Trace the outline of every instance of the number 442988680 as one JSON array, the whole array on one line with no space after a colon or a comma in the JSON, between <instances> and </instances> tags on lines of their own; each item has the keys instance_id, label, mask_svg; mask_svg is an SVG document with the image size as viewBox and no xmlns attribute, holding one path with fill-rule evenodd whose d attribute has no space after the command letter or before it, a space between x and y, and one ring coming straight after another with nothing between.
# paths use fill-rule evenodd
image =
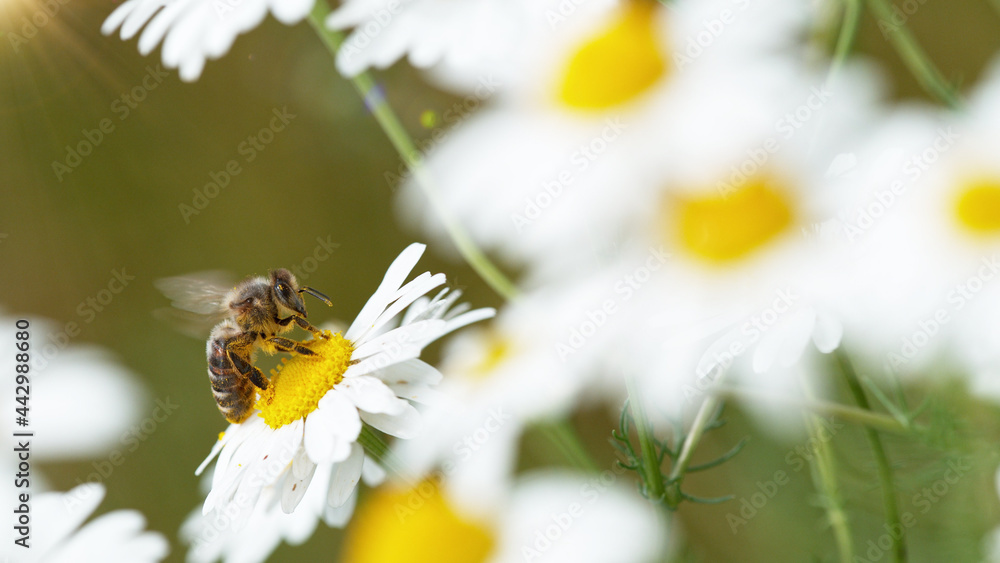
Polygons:
<instances>
[{"instance_id":1,"label":"number 442988680","mask_svg":"<svg viewBox=\"0 0 1000 563\"><path fill-rule=\"evenodd\" d=\"M16 400L19 404L15 409L17 414L16 423L20 426L27 426L28 420L30 390L29 383L29 355L28 351L30 347L28 329L30 323L26 320L22 319L15 322L17 330L15 334L15 347L17 351L15 355L16 364L15 366Z\"/></svg>"}]
</instances>

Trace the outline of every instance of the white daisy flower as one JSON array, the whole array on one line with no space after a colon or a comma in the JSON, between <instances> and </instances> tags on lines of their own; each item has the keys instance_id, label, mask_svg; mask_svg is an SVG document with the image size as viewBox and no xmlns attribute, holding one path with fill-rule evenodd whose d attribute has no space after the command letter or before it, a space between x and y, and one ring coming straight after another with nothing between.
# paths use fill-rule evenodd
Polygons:
<instances>
[{"instance_id":1,"label":"white daisy flower","mask_svg":"<svg viewBox=\"0 0 1000 563\"><path fill-rule=\"evenodd\" d=\"M168 68L178 68L182 80L193 81L198 79L208 59L217 59L226 54L238 36L257 27L269 12L283 24L293 25L308 16L315 0L126 0L108 16L101 28L102 34L109 35L120 28L120 38L129 40L142 30L138 46L140 54L147 55L158 45L163 44L162 55L163 65Z\"/></svg>"},{"instance_id":2,"label":"white daisy flower","mask_svg":"<svg viewBox=\"0 0 1000 563\"><path fill-rule=\"evenodd\" d=\"M33 495L30 501L32 524L28 550L7 540L0 549L0 556L6 561L16 561L24 563L98 563L115 562L140 563L162 561L167 555L170 545L160 533L144 531L145 519L139 512L131 510L118 510L104 514L89 522L83 523L96 509L106 494L104 486L96 484L83 484L66 493L48 492Z\"/></svg>"},{"instance_id":3,"label":"white daisy flower","mask_svg":"<svg viewBox=\"0 0 1000 563\"><path fill-rule=\"evenodd\" d=\"M410 439L418 432L419 414L406 398L417 400L442 377L437 370L417 358L424 346L457 328L493 316L493 309L468 310L465 306L452 307L460 294L443 289L430 300L424 295L445 283L444 274L423 273L407 283L403 283L424 251L424 245L412 244L391 264L383 281L344 335L332 334L302 344L315 352L314 356L295 356L281 367L257 402L258 413L242 423L230 425L200 468L198 474L218 455L211 489L204 504L203 513L237 511L240 522L246 522L266 487L282 485L278 497L282 510L291 514L312 486L319 487L331 508L340 508L349 502L364 467L364 450L357 442L363 423L393 436ZM313 484L317 471L325 474Z\"/></svg>"},{"instance_id":4,"label":"white daisy flower","mask_svg":"<svg viewBox=\"0 0 1000 563\"><path fill-rule=\"evenodd\" d=\"M516 464L520 438L526 425L543 420L560 418L572 409L586 382L587 364L586 360L562 361L554 337L561 327L557 320L575 314L575 302L555 300L551 291L525 293L505 308L490 326L468 330L450 340L442 355L441 370L445 378L424 413L424 431L415 439L398 442L395 449L396 456L411 474L422 476L438 471L446 476L445 485L458 496L490 505L507 493ZM568 310L558 311L552 305L562 302Z\"/></svg>"},{"instance_id":5,"label":"white daisy flower","mask_svg":"<svg viewBox=\"0 0 1000 563\"><path fill-rule=\"evenodd\" d=\"M1000 172L996 157L1000 148L1000 110L1000 63L995 63L962 112L916 107L897 111L871 132L869 141L854 155L858 163L856 173L846 175L835 189L856 193L844 213L844 233L850 244L849 253L855 277L845 282L845 292L849 291L853 314L849 316L850 346L870 356L872 363L902 375L922 373L932 362L952 359L971 372L975 385L986 384L982 391L995 396L997 387L990 382L997 357L989 352L1000 302Z\"/></svg>"},{"instance_id":6,"label":"white daisy flower","mask_svg":"<svg viewBox=\"0 0 1000 563\"><path fill-rule=\"evenodd\" d=\"M662 191L667 183L713 186L749 157L748 148L759 149L767 160L772 149L761 147L763 129L782 147L814 142L800 130L803 120L815 129L817 111L834 102L823 87L825 76L808 68L787 48L804 28L808 13L803 3L764 0L736 2L675 2L670 9L657 2L589 2L527 50L532 54L494 106L465 121L427 157L426 169L439 185L443 200L477 240L519 262L544 262L567 251L588 253L618 235L617 228L631 223L635 208L649 211L648 193ZM444 236L441 226L428 219L422 192L409 181L399 208L437 236ZM852 101L869 94L866 81L850 75L843 80L861 88ZM719 19L715 36L704 28ZM814 137L824 141L833 135Z\"/></svg>"},{"instance_id":7,"label":"white daisy flower","mask_svg":"<svg viewBox=\"0 0 1000 563\"><path fill-rule=\"evenodd\" d=\"M651 561L663 552L669 532L659 528L653 506L624 484L615 482L619 475L609 470L598 479L563 471L540 472L522 476L500 503L495 504L489 512L477 514L467 511L461 499L442 493L433 481L425 481L410 489L384 487L376 490L360 508L347 532L342 560L349 563L400 561L419 563L440 561L445 549L450 560L472 563L510 563L526 561L579 563L612 561L626 563Z\"/></svg>"}]
</instances>

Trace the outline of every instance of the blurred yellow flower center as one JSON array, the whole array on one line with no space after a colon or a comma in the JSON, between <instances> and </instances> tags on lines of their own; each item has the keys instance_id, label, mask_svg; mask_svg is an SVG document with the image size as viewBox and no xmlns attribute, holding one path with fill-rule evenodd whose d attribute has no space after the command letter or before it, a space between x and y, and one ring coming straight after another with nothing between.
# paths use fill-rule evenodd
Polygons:
<instances>
[{"instance_id":1,"label":"blurred yellow flower center","mask_svg":"<svg viewBox=\"0 0 1000 563\"><path fill-rule=\"evenodd\" d=\"M968 230L976 234L995 234L1000 233L1000 179L982 179L968 183L960 193L957 202L955 212L960 224Z\"/></svg>"},{"instance_id":2,"label":"blurred yellow flower center","mask_svg":"<svg viewBox=\"0 0 1000 563\"><path fill-rule=\"evenodd\" d=\"M632 100L665 76L668 70L668 62L661 50L658 41L655 18L658 7L656 2L635 0L626 3L608 26L580 46L570 60L560 85L558 94L560 101L571 108L587 110L606 109Z\"/></svg>"},{"instance_id":3,"label":"blurred yellow flower center","mask_svg":"<svg viewBox=\"0 0 1000 563\"><path fill-rule=\"evenodd\" d=\"M511 355L512 343L506 338L491 330L484 338L484 346L480 357L474 362L464 371L475 378L484 379L488 378L496 368L504 362Z\"/></svg>"},{"instance_id":4,"label":"blurred yellow flower center","mask_svg":"<svg viewBox=\"0 0 1000 563\"><path fill-rule=\"evenodd\" d=\"M751 178L734 193L675 198L670 201L674 218L673 223L680 246L691 254L709 262L724 263L742 258L762 247L788 229L794 221L792 206L785 195L768 176L756 176Z\"/></svg>"},{"instance_id":5,"label":"blurred yellow flower center","mask_svg":"<svg viewBox=\"0 0 1000 563\"><path fill-rule=\"evenodd\" d=\"M285 359L284 363L270 379L270 384L267 390L260 392L256 407L261 411L260 415L271 428L276 429L306 416L316 409L321 398L332 388L342 380L343 376L350 364L353 348L350 342L342 337L340 333L334 334L326 330L326 338L314 339L301 344L316 354L311 356L296 354L290 359Z\"/></svg>"},{"instance_id":6,"label":"blurred yellow flower center","mask_svg":"<svg viewBox=\"0 0 1000 563\"><path fill-rule=\"evenodd\" d=\"M381 488L376 490L360 507L354 516L345 539L344 561L348 563L374 563L397 562L418 563L477 563L485 561L493 551L496 541L492 530L459 514L446 500L434 482L426 481L414 488L405 490Z\"/></svg>"}]
</instances>

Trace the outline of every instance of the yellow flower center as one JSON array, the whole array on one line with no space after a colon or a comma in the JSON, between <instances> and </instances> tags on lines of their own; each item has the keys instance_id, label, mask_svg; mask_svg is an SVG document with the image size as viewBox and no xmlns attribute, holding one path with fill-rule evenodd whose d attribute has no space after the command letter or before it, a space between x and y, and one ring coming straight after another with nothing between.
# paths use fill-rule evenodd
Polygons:
<instances>
[{"instance_id":1,"label":"yellow flower center","mask_svg":"<svg viewBox=\"0 0 1000 563\"><path fill-rule=\"evenodd\" d=\"M680 246L692 255L709 262L720 264L738 260L761 248L787 230L795 220L791 203L780 186L769 177L756 176L747 181L735 193L675 198L670 201L676 238Z\"/></svg>"},{"instance_id":2,"label":"yellow flower center","mask_svg":"<svg viewBox=\"0 0 1000 563\"><path fill-rule=\"evenodd\" d=\"M283 359L283 364L271 378L269 388L261 392L255 407L260 410L260 415L271 428L276 429L306 416L317 408L319 402L326 393L342 380L343 376L350 364L353 348L350 342L342 337L340 333L334 334L326 330L325 338L313 339L301 344L313 351L315 355L294 354L291 359Z\"/></svg>"},{"instance_id":3,"label":"yellow flower center","mask_svg":"<svg viewBox=\"0 0 1000 563\"><path fill-rule=\"evenodd\" d=\"M657 2L634 0L625 4L607 28L582 44L571 58L559 86L558 97L562 103L571 108L585 110L596 110L607 109L634 99L667 74L668 62L660 47L656 26Z\"/></svg>"},{"instance_id":4,"label":"yellow flower center","mask_svg":"<svg viewBox=\"0 0 1000 563\"><path fill-rule=\"evenodd\" d=\"M446 500L435 483L425 481L413 489L392 489L384 487L371 494L355 513L345 539L344 561L348 563L380 563L398 561L413 563L477 563L485 561L496 545L495 535L489 528L460 514Z\"/></svg>"},{"instance_id":5,"label":"yellow flower center","mask_svg":"<svg viewBox=\"0 0 1000 563\"><path fill-rule=\"evenodd\" d=\"M955 213L960 225L975 234L982 235L988 235L1000 233L1000 179L990 178L985 178L970 182L959 192L956 204Z\"/></svg>"}]
</instances>

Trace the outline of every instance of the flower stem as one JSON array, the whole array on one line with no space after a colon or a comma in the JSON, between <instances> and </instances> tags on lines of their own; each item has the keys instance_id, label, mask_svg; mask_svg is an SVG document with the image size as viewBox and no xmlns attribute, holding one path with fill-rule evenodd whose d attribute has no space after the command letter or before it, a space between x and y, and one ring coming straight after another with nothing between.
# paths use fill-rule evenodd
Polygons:
<instances>
[{"instance_id":1,"label":"flower stem","mask_svg":"<svg viewBox=\"0 0 1000 563\"><path fill-rule=\"evenodd\" d=\"M829 439L823 439L820 433L821 421L819 415L802 413L812 441L816 445L814 481L821 490L824 496L824 505L837 545L841 563L851 563L853 559L853 542L847 515L843 507L840 491L837 481L835 460ZM811 391L803 381L803 391L810 399L814 398Z\"/></svg>"},{"instance_id":2,"label":"flower stem","mask_svg":"<svg viewBox=\"0 0 1000 563\"><path fill-rule=\"evenodd\" d=\"M876 430L885 431L900 434L909 434L920 430L920 426L906 426L898 420L890 416L836 403L810 399L804 401L793 397L782 397L753 390L730 386L720 386L716 392L723 395L739 399L756 399L773 402L777 402L810 410L816 413L831 415L863 425Z\"/></svg>"},{"instance_id":3,"label":"flower stem","mask_svg":"<svg viewBox=\"0 0 1000 563\"><path fill-rule=\"evenodd\" d=\"M653 430L645 414L641 398L636 391L634 381L630 377L625 380L628 393L628 402L636 429L640 446L642 466L641 468L643 484L647 498L657 503L663 502L666 494L666 489L663 476L660 469L659 457L653 435Z\"/></svg>"},{"instance_id":4,"label":"flower stem","mask_svg":"<svg viewBox=\"0 0 1000 563\"><path fill-rule=\"evenodd\" d=\"M540 429L544 435L572 466L579 470L591 473L596 473L598 468L585 449L577 433L566 419L556 419L541 424Z\"/></svg>"},{"instance_id":5,"label":"flower stem","mask_svg":"<svg viewBox=\"0 0 1000 563\"><path fill-rule=\"evenodd\" d=\"M892 21L897 17L889 0L867 0L869 9L878 21L878 25L923 89L936 98L952 108L959 108L962 104L959 96L945 79L939 70L929 58L915 38L903 24L896 24Z\"/></svg>"},{"instance_id":6,"label":"flower stem","mask_svg":"<svg viewBox=\"0 0 1000 563\"><path fill-rule=\"evenodd\" d=\"M862 11L862 0L843 0L844 6L844 12L843 19L835 48L831 65L828 75L828 82L832 81L843 65L853 46Z\"/></svg>"},{"instance_id":7,"label":"flower stem","mask_svg":"<svg viewBox=\"0 0 1000 563\"><path fill-rule=\"evenodd\" d=\"M366 71L351 78L351 82L417 181L448 234L465 260L490 287L505 299L510 300L516 297L518 293L514 284L480 249L442 201L432 179L423 166L421 154L370 74ZM334 58L345 36L340 31L328 29L324 23L331 10L325 0L317 0L309 16L309 22Z\"/></svg>"},{"instance_id":8,"label":"flower stem","mask_svg":"<svg viewBox=\"0 0 1000 563\"><path fill-rule=\"evenodd\" d=\"M716 412L724 402L718 395L709 395L701 405L690 430L685 440L681 451L676 462L673 466L668 481L675 482L678 488L691 461L694 452L707 427L714 419Z\"/></svg>"},{"instance_id":9,"label":"flower stem","mask_svg":"<svg viewBox=\"0 0 1000 563\"><path fill-rule=\"evenodd\" d=\"M897 563L901 563L906 560L905 529L901 523L893 479L891 466L878 433L874 429L866 427L864 432L871 448L876 465L879 482L881 488L887 528L891 530L899 530L899 534L891 533L893 560ZM842 350L838 349L834 353L837 362L851 392L860 408L864 410L870 410L870 406L854 367L847 356Z\"/></svg>"}]
</instances>

